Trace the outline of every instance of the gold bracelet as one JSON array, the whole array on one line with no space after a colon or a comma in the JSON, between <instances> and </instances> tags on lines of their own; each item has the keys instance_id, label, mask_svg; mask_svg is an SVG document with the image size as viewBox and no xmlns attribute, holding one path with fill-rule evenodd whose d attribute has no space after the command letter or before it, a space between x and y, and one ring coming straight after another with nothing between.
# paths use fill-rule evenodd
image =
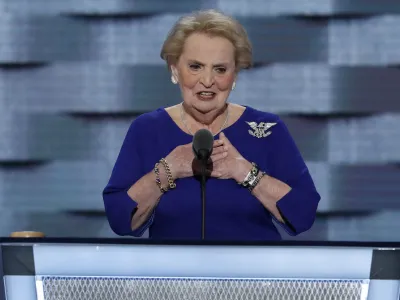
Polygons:
<instances>
[{"instance_id":1,"label":"gold bracelet","mask_svg":"<svg viewBox=\"0 0 400 300\"><path fill-rule=\"evenodd\" d=\"M176 188L176 185L173 178L171 171L167 162L165 159L166 158L161 158L159 162L164 166L166 172L167 178L169 184L169 188L172 189Z\"/></svg>"},{"instance_id":2,"label":"gold bracelet","mask_svg":"<svg viewBox=\"0 0 400 300\"><path fill-rule=\"evenodd\" d=\"M159 163L156 163L153 172L154 170L154 172L156 176L156 183L160 190L162 194L168 191L168 188L166 188L162 187L161 181L159 173L159 167L158 169Z\"/></svg>"}]
</instances>

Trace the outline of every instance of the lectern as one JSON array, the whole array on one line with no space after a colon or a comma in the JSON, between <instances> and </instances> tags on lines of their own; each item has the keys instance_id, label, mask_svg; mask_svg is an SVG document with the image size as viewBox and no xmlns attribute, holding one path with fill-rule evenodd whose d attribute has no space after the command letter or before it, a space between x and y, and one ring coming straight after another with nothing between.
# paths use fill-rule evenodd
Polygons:
<instances>
[{"instance_id":1,"label":"lectern","mask_svg":"<svg viewBox=\"0 0 400 300\"><path fill-rule=\"evenodd\" d=\"M299 300L303 299L374 300L398 300L400 283L400 244L386 243L322 243L300 242L252 243L155 241L144 239L104 239L2 238L0 246L0 276L5 285L0 285L0 300L104 300L108 299L123 300L190 300L194 299L207 300Z\"/></svg>"}]
</instances>

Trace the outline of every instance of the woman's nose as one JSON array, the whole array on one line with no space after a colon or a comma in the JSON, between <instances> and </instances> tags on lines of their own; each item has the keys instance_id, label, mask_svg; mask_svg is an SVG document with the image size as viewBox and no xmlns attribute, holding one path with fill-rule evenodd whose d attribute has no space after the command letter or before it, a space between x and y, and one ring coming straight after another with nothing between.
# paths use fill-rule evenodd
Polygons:
<instances>
[{"instance_id":1,"label":"woman's nose","mask_svg":"<svg viewBox=\"0 0 400 300\"><path fill-rule=\"evenodd\" d=\"M206 87L211 87L213 85L214 81L214 77L211 71L206 71L202 74L200 82Z\"/></svg>"}]
</instances>

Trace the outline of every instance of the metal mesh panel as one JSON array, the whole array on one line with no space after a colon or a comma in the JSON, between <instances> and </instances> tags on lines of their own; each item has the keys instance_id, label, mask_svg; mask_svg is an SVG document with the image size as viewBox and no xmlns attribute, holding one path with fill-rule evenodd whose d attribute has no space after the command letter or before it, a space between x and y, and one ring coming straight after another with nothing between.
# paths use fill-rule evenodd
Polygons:
<instances>
[{"instance_id":1,"label":"metal mesh panel","mask_svg":"<svg viewBox=\"0 0 400 300\"><path fill-rule=\"evenodd\" d=\"M336 300L358 300L365 299L367 286L363 280L286 280L264 279L208 279L202 278L198 279L192 278L140 278L86 277L42 277L43 287L43 299L48 300L103 300L107 299L124 300L208 300L216 299L221 300L295 300Z\"/></svg>"}]
</instances>

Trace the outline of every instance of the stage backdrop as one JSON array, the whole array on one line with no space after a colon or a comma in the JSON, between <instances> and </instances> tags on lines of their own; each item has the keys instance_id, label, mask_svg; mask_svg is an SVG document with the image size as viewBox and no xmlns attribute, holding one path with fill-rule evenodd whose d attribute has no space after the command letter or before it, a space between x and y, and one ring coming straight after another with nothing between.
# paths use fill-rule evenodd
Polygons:
<instances>
[{"instance_id":1,"label":"stage backdrop","mask_svg":"<svg viewBox=\"0 0 400 300\"><path fill-rule=\"evenodd\" d=\"M117 237L109 230L104 214L101 195L129 125L138 114L180 102L179 88L171 84L169 74L159 54L163 40L171 26L183 14L197 9L216 8L238 17L247 29L254 46L255 68L240 74L236 90L232 93L231 101L279 114L286 122L307 162L322 197L318 218L313 229L296 238L326 240L399 240L400 234L400 169L400 69L400 5L398 0L207 0L201 1L125 0L0 0L0 236L16 230L40 230L51 236Z\"/></svg>"}]
</instances>

